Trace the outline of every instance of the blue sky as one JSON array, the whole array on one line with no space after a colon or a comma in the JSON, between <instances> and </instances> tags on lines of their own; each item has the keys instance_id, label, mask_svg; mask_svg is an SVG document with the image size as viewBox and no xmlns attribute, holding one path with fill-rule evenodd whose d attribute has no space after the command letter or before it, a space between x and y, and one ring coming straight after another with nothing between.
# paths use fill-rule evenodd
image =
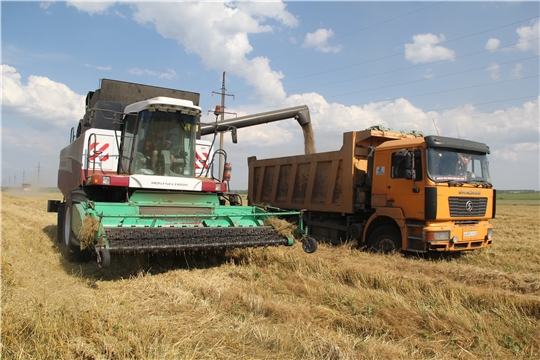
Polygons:
<instances>
[{"instance_id":1,"label":"blue sky","mask_svg":"<svg viewBox=\"0 0 540 360\"><path fill-rule=\"evenodd\" d=\"M500 189L539 189L540 116L539 111L539 6L538 2L255 2L110 2L3 2L1 6L2 94L2 185L20 186L24 175L25 182L37 184L39 172L41 186L56 186L59 150L69 143L70 130L83 115L85 93L97 89L101 78L113 79L199 92L205 121L215 120L209 113L219 102L222 76L226 72L227 103L227 110L239 116L306 104L310 108L317 151L330 151L340 149L344 132L362 130L373 125L465 138L487 143L491 147L490 163L494 186ZM301 154L303 150L302 131L294 119L238 130L238 144L230 144L230 136L226 136L225 149L233 166L232 189L247 189L247 156L263 158Z\"/></svg>"}]
</instances>

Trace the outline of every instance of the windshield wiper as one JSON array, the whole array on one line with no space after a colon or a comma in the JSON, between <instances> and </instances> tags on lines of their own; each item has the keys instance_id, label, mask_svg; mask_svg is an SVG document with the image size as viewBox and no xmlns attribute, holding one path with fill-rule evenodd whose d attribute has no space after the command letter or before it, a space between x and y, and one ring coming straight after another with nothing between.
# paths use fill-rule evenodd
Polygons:
<instances>
[{"instance_id":1,"label":"windshield wiper","mask_svg":"<svg viewBox=\"0 0 540 360\"><path fill-rule=\"evenodd\" d=\"M493 186L492 184L486 181L472 181L471 183L475 184L475 185L488 188L492 188Z\"/></svg>"},{"instance_id":2,"label":"windshield wiper","mask_svg":"<svg viewBox=\"0 0 540 360\"><path fill-rule=\"evenodd\" d=\"M464 186L462 185L467 182L464 181L450 180L448 180L448 181L448 185L451 186Z\"/></svg>"}]
</instances>

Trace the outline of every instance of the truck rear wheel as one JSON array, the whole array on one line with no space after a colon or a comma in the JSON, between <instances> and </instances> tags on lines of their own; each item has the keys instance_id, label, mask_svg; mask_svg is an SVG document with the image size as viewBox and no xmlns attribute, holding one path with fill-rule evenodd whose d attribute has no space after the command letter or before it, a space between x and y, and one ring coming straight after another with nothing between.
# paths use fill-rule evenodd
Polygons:
<instances>
[{"instance_id":1,"label":"truck rear wheel","mask_svg":"<svg viewBox=\"0 0 540 360\"><path fill-rule=\"evenodd\" d=\"M385 225L373 231L368 241L368 247L371 251L378 252L386 254L398 251L400 251L402 246L401 235L399 231L396 227Z\"/></svg>"},{"instance_id":2,"label":"truck rear wheel","mask_svg":"<svg viewBox=\"0 0 540 360\"><path fill-rule=\"evenodd\" d=\"M86 201L86 194L81 190L76 190L69 194L64 207L63 230L61 249L64 256L67 260L80 262L85 261L90 261L90 251L81 251L79 245L74 244L74 239L77 239L77 236L72 229L72 218L75 204Z\"/></svg>"}]
</instances>

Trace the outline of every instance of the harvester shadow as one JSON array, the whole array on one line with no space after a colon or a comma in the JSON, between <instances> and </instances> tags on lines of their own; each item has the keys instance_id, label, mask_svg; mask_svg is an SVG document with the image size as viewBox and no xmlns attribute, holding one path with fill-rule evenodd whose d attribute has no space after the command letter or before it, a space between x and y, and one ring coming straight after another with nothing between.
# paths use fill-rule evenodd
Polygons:
<instances>
[{"instance_id":1,"label":"harvester shadow","mask_svg":"<svg viewBox=\"0 0 540 360\"><path fill-rule=\"evenodd\" d=\"M53 250L59 254L60 264L67 274L72 274L88 280L91 284L95 281L112 281L135 277L142 274L149 275L154 275L176 270L187 270L202 269L218 267L229 261L228 255L224 251L212 252L176 253L177 252L165 253L147 253L111 254L111 267L104 269L100 268L97 264L95 255L93 253L86 261L78 262L67 260L61 253L61 249L56 239L57 226L49 225L42 229L43 233L51 240Z\"/></svg>"},{"instance_id":2,"label":"harvester shadow","mask_svg":"<svg viewBox=\"0 0 540 360\"><path fill-rule=\"evenodd\" d=\"M145 253L111 254L111 267L104 269L99 268L94 259L84 264L65 261L68 272L74 267L76 268L81 267L81 276L89 280L111 281L135 277L142 275L155 275L179 270L188 271L198 269L204 269L218 267L226 262L224 254L216 253L172 253Z\"/></svg>"},{"instance_id":3,"label":"harvester shadow","mask_svg":"<svg viewBox=\"0 0 540 360\"><path fill-rule=\"evenodd\" d=\"M56 240L57 226L55 225L48 225L42 229L43 233L55 244L56 244Z\"/></svg>"}]
</instances>

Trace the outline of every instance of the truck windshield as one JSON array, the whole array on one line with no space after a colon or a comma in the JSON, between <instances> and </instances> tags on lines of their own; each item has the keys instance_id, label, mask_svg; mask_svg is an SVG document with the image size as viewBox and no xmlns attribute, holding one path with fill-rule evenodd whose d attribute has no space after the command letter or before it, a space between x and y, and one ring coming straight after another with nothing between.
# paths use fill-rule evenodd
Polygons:
<instances>
[{"instance_id":1,"label":"truck windshield","mask_svg":"<svg viewBox=\"0 0 540 360\"><path fill-rule=\"evenodd\" d=\"M473 184L491 186L491 179L489 173L489 164L486 154L470 153L463 151L434 148L427 149L427 161L428 177L435 182L446 182L469 183Z\"/></svg>"},{"instance_id":2,"label":"truck windshield","mask_svg":"<svg viewBox=\"0 0 540 360\"><path fill-rule=\"evenodd\" d=\"M137 174L171 176L194 177L195 151L196 117L175 112L145 111L140 112L136 126L130 126L128 116L125 121L126 137L129 137L127 129L133 128L135 134L133 138L134 154L131 160L131 174Z\"/></svg>"}]
</instances>

